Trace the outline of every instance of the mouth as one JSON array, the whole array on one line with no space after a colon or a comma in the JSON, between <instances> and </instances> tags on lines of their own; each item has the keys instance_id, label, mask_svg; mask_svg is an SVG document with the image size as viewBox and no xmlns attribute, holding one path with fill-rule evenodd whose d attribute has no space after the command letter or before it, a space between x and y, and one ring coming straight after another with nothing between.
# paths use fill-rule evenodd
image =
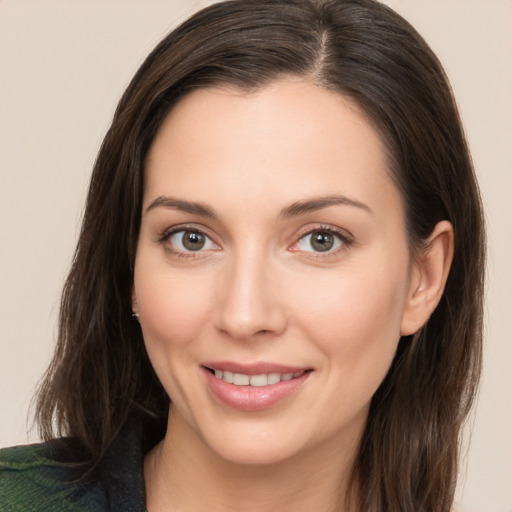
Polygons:
<instances>
[{"instance_id":1,"label":"mouth","mask_svg":"<svg viewBox=\"0 0 512 512\"><path fill-rule=\"evenodd\" d=\"M201 364L205 376L207 385L213 396L225 406L247 412L252 411L260 411L271 407L295 395L305 385L314 369L286 366L270 363L260 363L244 365L228 362L216 362Z\"/></svg>"},{"instance_id":2,"label":"mouth","mask_svg":"<svg viewBox=\"0 0 512 512\"><path fill-rule=\"evenodd\" d=\"M218 379L222 380L227 383L237 386L245 386L260 387L277 384L281 382L291 381L292 380L300 377L311 370L302 370L294 372L284 372L286 373L275 372L256 374L247 374L204 367Z\"/></svg>"}]
</instances>

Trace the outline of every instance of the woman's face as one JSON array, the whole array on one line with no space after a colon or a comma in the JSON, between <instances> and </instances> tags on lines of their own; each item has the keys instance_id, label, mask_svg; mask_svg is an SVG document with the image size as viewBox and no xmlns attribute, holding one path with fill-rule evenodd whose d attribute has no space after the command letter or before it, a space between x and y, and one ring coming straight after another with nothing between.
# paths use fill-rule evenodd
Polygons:
<instances>
[{"instance_id":1,"label":"woman's face","mask_svg":"<svg viewBox=\"0 0 512 512\"><path fill-rule=\"evenodd\" d=\"M382 141L356 105L342 96L300 80L282 80L251 94L231 88L201 89L189 94L172 110L157 135L147 157L142 219L136 259L133 295L149 357L172 402L172 417L199 442L227 460L250 463L274 463L322 446L356 446L365 424L370 400L391 364L408 311L407 304L413 284L401 196L388 175Z\"/></svg>"}]
</instances>

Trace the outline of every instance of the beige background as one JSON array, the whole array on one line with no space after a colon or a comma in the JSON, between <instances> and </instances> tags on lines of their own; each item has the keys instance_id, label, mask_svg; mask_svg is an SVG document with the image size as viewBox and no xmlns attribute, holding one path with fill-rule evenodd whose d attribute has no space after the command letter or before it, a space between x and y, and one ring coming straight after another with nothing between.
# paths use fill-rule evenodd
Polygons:
<instances>
[{"instance_id":1,"label":"beige background","mask_svg":"<svg viewBox=\"0 0 512 512\"><path fill-rule=\"evenodd\" d=\"M173 25L209 1L163 0L0 0L0 446L38 440L35 433L27 433L27 415L34 386L48 363L53 344L59 295L74 247L88 179L96 153L122 91L145 55ZM390 0L386 2L411 21L430 43L446 67L458 99L482 189L489 227L490 251L488 286L485 371L468 457L467 484L458 491L462 511L512 512L512 335L508 324L512 315L512 87L512 0Z\"/></svg>"}]
</instances>

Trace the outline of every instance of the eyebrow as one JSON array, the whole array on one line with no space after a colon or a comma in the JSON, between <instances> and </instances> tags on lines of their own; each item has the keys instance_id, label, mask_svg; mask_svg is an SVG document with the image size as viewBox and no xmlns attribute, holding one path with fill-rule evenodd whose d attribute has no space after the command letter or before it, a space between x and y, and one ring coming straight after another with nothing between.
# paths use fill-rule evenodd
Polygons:
<instances>
[{"instance_id":1,"label":"eyebrow","mask_svg":"<svg viewBox=\"0 0 512 512\"><path fill-rule=\"evenodd\" d=\"M166 196L159 196L149 204L146 210L148 212L159 207L171 208L183 211L187 213L194 214L215 219L218 218L217 217L213 210L208 206L199 202L193 202L174 198Z\"/></svg>"},{"instance_id":2,"label":"eyebrow","mask_svg":"<svg viewBox=\"0 0 512 512\"><path fill-rule=\"evenodd\" d=\"M374 214L370 207L361 202L342 195L329 195L295 202L281 210L279 217L284 218L288 218L323 209L332 206L341 205L355 207ZM159 196L150 203L146 210L148 212L160 207L176 209L192 214L217 219L215 212L207 205L203 203L183 200L167 196Z\"/></svg>"},{"instance_id":3,"label":"eyebrow","mask_svg":"<svg viewBox=\"0 0 512 512\"><path fill-rule=\"evenodd\" d=\"M332 195L328 196L324 196L296 202L285 208L280 212L280 217L287 218L300 215L311 212L316 211L332 206L341 205L355 207L366 211L369 213L373 214L373 212L369 206L361 202L342 195Z\"/></svg>"}]
</instances>

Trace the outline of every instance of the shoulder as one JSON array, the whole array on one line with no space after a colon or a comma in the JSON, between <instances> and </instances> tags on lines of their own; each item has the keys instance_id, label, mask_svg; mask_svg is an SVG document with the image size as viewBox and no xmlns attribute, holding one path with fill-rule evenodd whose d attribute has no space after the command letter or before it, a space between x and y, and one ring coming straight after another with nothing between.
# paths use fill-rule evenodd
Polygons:
<instances>
[{"instance_id":1,"label":"shoulder","mask_svg":"<svg viewBox=\"0 0 512 512\"><path fill-rule=\"evenodd\" d=\"M75 462L82 459L78 443L69 438L56 439L45 443L14 447L0 450L0 512L79 512L84 511L141 512L145 511L145 495L143 471L143 457L165 434L165 422L157 421L132 421L127 423L112 441L108 449L94 467L94 472L90 472L85 476L85 466Z\"/></svg>"},{"instance_id":2,"label":"shoulder","mask_svg":"<svg viewBox=\"0 0 512 512\"><path fill-rule=\"evenodd\" d=\"M62 439L45 443L13 447L0 450L0 510L4 512L25 511L47 511L77 512L83 510L104 510L105 507L100 485L92 479L85 479L81 478L83 470L78 466L71 464L67 459L67 455L72 447L70 440Z\"/></svg>"}]
</instances>

